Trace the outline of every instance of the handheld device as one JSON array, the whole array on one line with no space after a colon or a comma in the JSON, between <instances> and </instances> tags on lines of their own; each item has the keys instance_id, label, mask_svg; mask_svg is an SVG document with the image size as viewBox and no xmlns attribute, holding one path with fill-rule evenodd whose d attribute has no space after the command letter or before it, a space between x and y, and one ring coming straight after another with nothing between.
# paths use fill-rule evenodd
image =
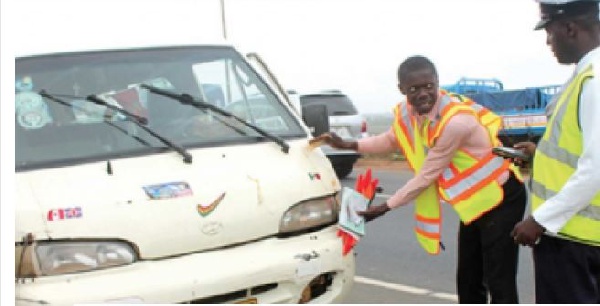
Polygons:
<instances>
[{"instance_id":1,"label":"handheld device","mask_svg":"<svg viewBox=\"0 0 600 306\"><path fill-rule=\"evenodd\" d=\"M508 147L494 147L492 150L493 153L504 158L518 158L523 160L524 161L529 161L530 157L531 156L517 149Z\"/></svg>"}]
</instances>

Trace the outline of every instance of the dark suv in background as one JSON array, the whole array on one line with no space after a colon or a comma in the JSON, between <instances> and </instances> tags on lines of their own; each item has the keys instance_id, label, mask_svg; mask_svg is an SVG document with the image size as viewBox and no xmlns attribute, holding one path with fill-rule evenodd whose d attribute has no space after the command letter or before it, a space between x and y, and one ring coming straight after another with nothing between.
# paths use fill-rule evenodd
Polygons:
<instances>
[{"instance_id":1,"label":"dark suv in background","mask_svg":"<svg viewBox=\"0 0 600 306\"><path fill-rule=\"evenodd\" d=\"M300 102L302 107L317 104L326 106L329 118L330 130L346 140L355 140L367 136L367 125L366 120L357 110L353 103L348 96L338 90L327 90L308 94L300 94ZM339 179L346 177L351 172L354 164L361 155L351 150L339 150L323 144L322 149L331 162L334 169Z\"/></svg>"}]
</instances>

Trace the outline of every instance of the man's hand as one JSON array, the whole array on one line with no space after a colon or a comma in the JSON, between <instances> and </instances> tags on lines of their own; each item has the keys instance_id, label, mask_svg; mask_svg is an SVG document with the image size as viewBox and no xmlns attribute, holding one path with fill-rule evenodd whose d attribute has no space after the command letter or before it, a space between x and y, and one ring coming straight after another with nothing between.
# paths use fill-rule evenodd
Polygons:
<instances>
[{"instance_id":1,"label":"man's hand","mask_svg":"<svg viewBox=\"0 0 600 306\"><path fill-rule=\"evenodd\" d=\"M516 224L514 228L511 232L511 235L516 243L532 247L539 242L539 240L544 231L544 229L540 224L536 222L532 216L530 216L522 221Z\"/></svg>"},{"instance_id":2,"label":"man's hand","mask_svg":"<svg viewBox=\"0 0 600 306\"><path fill-rule=\"evenodd\" d=\"M532 142L519 142L513 145L514 148L519 150L532 157L534 154L536 150L536 144ZM515 158L512 160L515 165L522 167L526 166L530 163L519 158ZM532 159L531 157L530 160Z\"/></svg>"},{"instance_id":3,"label":"man's hand","mask_svg":"<svg viewBox=\"0 0 600 306\"><path fill-rule=\"evenodd\" d=\"M519 143L515 143L513 147L520 150L526 154L532 156L533 156L536 150L536 144L532 142L517 142Z\"/></svg>"},{"instance_id":4,"label":"man's hand","mask_svg":"<svg viewBox=\"0 0 600 306\"><path fill-rule=\"evenodd\" d=\"M378 205L372 205L367 208L367 210L363 211L357 211L357 214L364 217L366 222L370 222L370 221L383 215L390 210L386 202L382 204Z\"/></svg>"},{"instance_id":5,"label":"man's hand","mask_svg":"<svg viewBox=\"0 0 600 306\"><path fill-rule=\"evenodd\" d=\"M309 143L313 143L324 142L334 148L341 149L348 149L356 151L359 147L355 141L344 141L343 139L333 132L328 132L330 133L325 133L318 136L313 139L311 139Z\"/></svg>"}]
</instances>

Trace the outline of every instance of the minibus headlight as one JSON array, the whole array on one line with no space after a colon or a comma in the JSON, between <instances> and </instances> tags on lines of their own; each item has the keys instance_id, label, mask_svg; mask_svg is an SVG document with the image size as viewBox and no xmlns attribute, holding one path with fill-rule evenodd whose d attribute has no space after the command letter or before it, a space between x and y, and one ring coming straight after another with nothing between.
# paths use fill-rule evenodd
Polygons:
<instances>
[{"instance_id":1,"label":"minibus headlight","mask_svg":"<svg viewBox=\"0 0 600 306\"><path fill-rule=\"evenodd\" d=\"M130 264L136 261L137 257L133 249L129 244L119 241L109 242L67 241L48 241L44 242L38 242L35 248L35 253L37 265L37 269L41 275L57 275L61 274L87 271Z\"/></svg>"},{"instance_id":2,"label":"minibus headlight","mask_svg":"<svg viewBox=\"0 0 600 306\"><path fill-rule=\"evenodd\" d=\"M296 204L283 214L280 224L279 233L288 233L305 230L337 222L337 203L334 196L328 196L323 198L313 199Z\"/></svg>"}]
</instances>

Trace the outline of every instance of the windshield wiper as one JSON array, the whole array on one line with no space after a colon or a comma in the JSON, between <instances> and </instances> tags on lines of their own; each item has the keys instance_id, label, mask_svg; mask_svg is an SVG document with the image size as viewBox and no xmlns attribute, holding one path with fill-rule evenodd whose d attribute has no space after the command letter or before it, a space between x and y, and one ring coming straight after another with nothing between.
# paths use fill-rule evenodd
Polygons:
<instances>
[{"instance_id":1,"label":"windshield wiper","mask_svg":"<svg viewBox=\"0 0 600 306\"><path fill-rule=\"evenodd\" d=\"M56 96L48 94L45 90L41 90L39 93L41 96L52 101L73 109L76 109L81 107L65 101L56 97ZM105 119L102 122L118 130L122 133L126 135L130 136L140 143L148 147L152 146L147 142L139 137L135 135L132 135L129 133L124 129ZM139 117L145 119L147 118Z\"/></svg>"},{"instance_id":2,"label":"windshield wiper","mask_svg":"<svg viewBox=\"0 0 600 306\"><path fill-rule=\"evenodd\" d=\"M176 144L164 137L160 135L145 125L147 123L147 119L133 114L125 110L110 104L105 101L94 95L89 95L85 99L99 105L104 106L110 109L123 114L139 127L147 132L151 135L158 139L163 143L183 156L183 161L186 163L192 163L192 157L190 153L186 151L183 147ZM142 123L143 120L146 123Z\"/></svg>"},{"instance_id":3,"label":"windshield wiper","mask_svg":"<svg viewBox=\"0 0 600 306\"><path fill-rule=\"evenodd\" d=\"M110 104L94 95L90 95L85 98L86 100L99 105L104 106L116 112L123 114L126 118L137 126L144 130L148 133L161 141L161 142L177 152L184 157L183 160L186 163L192 163L192 158L191 154L182 147L174 143L162 136L158 134L154 131L145 125L147 123L147 119L143 117L133 114L126 110L120 108L116 106ZM44 90L42 90L38 93L43 97L48 98L48 99L61 104L66 105L73 107L72 104L57 98L49 94ZM142 140L142 143L148 143ZM111 126L115 126L114 124L111 124ZM106 120L103 121L107 122Z\"/></svg>"},{"instance_id":4,"label":"windshield wiper","mask_svg":"<svg viewBox=\"0 0 600 306\"><path fill-rule=\"evenodd\" d=\"M110 104L94 95L90 95L84 98L86 99L86 100L94 103L98 105L106 107L113 111L118 112L122 114L127 118L133 121L142 125L144 125L148 123L148 119L144 117L136 115L122 108L120 108L114 105Z\"/></svg>"},{"instance_id":5,"label":"windshield wiper","mask_svg":"<svg viewBox=\"0 0 600 306\"><path fill-rule=\"evenodd\" d=\"M284 153L289 153L289 145L281 138L268 132L257 126L244 120L241 118L221 108L204 101L199 101L187 93L179 94L142 83L140 87L148 89L150 92L171 98L185 105L190 105L201 110L208 109L213 111L223 116L234 119L246 126L254 130L262 136L280 145Z\"/></svg>"}]
</instances>

